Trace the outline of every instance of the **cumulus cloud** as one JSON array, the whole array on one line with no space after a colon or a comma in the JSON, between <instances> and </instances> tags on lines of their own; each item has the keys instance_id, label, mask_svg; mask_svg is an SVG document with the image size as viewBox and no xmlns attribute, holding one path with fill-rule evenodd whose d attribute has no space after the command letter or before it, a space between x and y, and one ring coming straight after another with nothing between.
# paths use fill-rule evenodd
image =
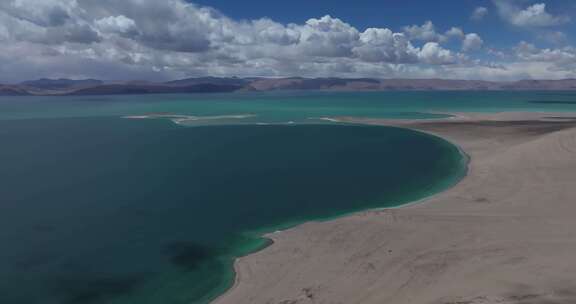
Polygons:
<instances>
[{"instance_id":1,"label":"cumulus cloud","mask_svg":"<svg viewBox=\"0 0 576 304\"><path fill-rule=\"evenodd\" d=\"M453 64L457 62L458 58L454 53L449 50L442 48L438 43L434 42L427 42L423 47L420 53L419 52L419 57L422 62L430 64Z\"/></svg>"},{"instance_id":2,"label":"cumulus cloud","mask_svg":"<svg viewBox=\"0 0 576 304\"><path fill-rule=\"evenodd\" d=\"M404 27L404 31L408 36L412 40L417 40L429 42L437 42L445 39L441 34L437 33L434 25L431 21L427 21L420 26L416 25L408 26Z\"/></svg>"},{"instance_id":3,"label":"cumulus cloud","mask_svg":"<svg viewBox=\"0 0 576 304\"><path fill-rule=\"evenodd\" d=\"M482 49L483 39L476 33L465 33L461 27L453 27L439 32L431 21L418 25L407 26L398 31L387 28L370 28L361 30L334 16L312 18L303 23L283 24L267 18L248 20L234 20L212 8L198 5L182 0L1 0L0 5L0 71L4 81L43 77L90 77L108 79L166 79L193 76L268 76L407 77L443 77L447 75L474 76L463 72L467 67L480 66L487 71L492 71L496 65L476 61L461 53ZM461 42L461 50L454 47L453 41Z\"/></svg>"},{"instance_id":4,"label":"cumulus cloud","mask_svg":"<svg viewBox=\"0 0 576 304\"><path fill-rule=\"evenodd\" d=\"M462 51L469 51L478 49L483 45L483 41L478 34L474 33L466 34L460 27L452 27L442 34L437 31L435 25L430 21L426 21L423 25L419 26L417 25L407 26L403 28L406 36L411 40L425 42L423 43L431 42L435 42L442 44L447 42L452 39L462 40Z\"/></svg>"},{"instance_id":5,"label":"cumulus cloud","mask_svg":"<svg viewBox=\"0 0 576 304\"><path fill-rule=\"evenodd\" d=\"M482 38L476 33L470 33L466 34L461 28L456 27L452 27L451 29L445 32L444 37L445 37L444 41L450 38L455 38L461 40L462 44L461 51L466 52L474 51L479 49L483 46L484 42Z\"/></svg>"},{"instance_id":6,"label":"cumulus cloud","mask_svg":"<svg viewBox=\"0 0 576 304\"><path fill-rule=\"evenodd\" d=\"M301 34L299 44L302 51L306 54L315 56L338 57L347 57L351 55L352 49L356 44L359 38L360 34L357 29L337 18L333 18L328 15L318 19L309 19L304 26L295 27Z\"/></svg>"},{"instance_id":7,"label":"cumulus cloud","mask_svg":"<svg viewBox=\"0 0 576 304\"><path fill-rule=\"evenodd\" d=\"M403 33L393 33L390 29L370 28L360 34L360 40L361 44L354 49L354 54L362 60L369 62L409 63L416 63L418 60L418 55L420 50L414 47Z\"/></svg>"},{"instance_id":8,"label":"cumulus cloud","mask_svg":"<svg viewBox=\"0 0 576 304\"><path fill-rule=\"evenodd\" d=\"M521 59L526 61L549 62L560 64L558 65L569 63L576 63L576 48L572 47L567 47L555 49L547 48L542 49L538 48L533 44L523 41L517 45L515 49L516 51L516 55Z\"/></svg>"},{"instance_id":9,"label":"cumulus cloud","mask_svg":"<svg viewBox=\"0 0 576 304\"><path fill-rule=\"evenodd\" d=\"M327 15L319 18L312 18L302 24L282 24L267 18L251 20L234 20L213 9L180 0L157 1L153 0L5 0L0 3L0 40L8 42L0 46L0 50L4 55L0 60L3 67L20 64L27 67L19 70L26 71L32 66L43 75L31 75L26 78L50 76L67 71L72 75L77 75L78 66L84 65L83 75L102 76L102 70L98 66L114 67L107 78L136 74L173 78L191 75L208 75L271 76L294 75L312 76L329 74L355 76L361 74L386 73L408 71L403 65L414 65L414 69L424 69L423 65L444 65L457 63L465 57L436 43L452 37L464 38L465 34L460 28L453 28L443 35L436 32L432 21L418 27L407 27L404 33L385 28L371 28L361 31L341 19ZM31 54L24 59L6 64L1 60L24 53ZM424 46L414 46L413 41L425 42Z\"/></svg>"},{"instance_id":10,"label":"cumulus cloud","mask_svg":"<svg viewBox=\"0 0 576 304\"><path fill-rule=\"evenodd\" d=\"M560 17L554 16L550 14L546 11L546 4L542 3L539 4L535 4L526 8L526 9L520 11L514 16L512 20L513 24L520 26L549 26L558 25L569 21L569 17Z\"/></svg>"},{"instance_id":11,"label":"cumulus cloud","mask_svg":"<svg viewBox=\"0 0 576 304\"><path fill-rule=\"evenodd\" d=\"M48 1L36 0L9 0L0 2L0 9L7 14L40 26L50 27L61 26L71 19L70 12L76 8L77 4L75 0Z\"/></svg>"},{"instance_id":12,"label":"cumulus cloud","mask_svg":"<svg viewBox=\"0 0 576 304\"><path fill-rule=\"evenodd\" d=\"M538 48L533 44L522 41L515 48L515 54L517 58L524 62L546 64L548 67L548 71L553 72L567 72L570 76L565 77L575 78L576 73L576 48L570 46L559 48Z\"/></svg>"},{"instance_id":13,"label":"cumulus cloud","mask_svg":"<svg viewBox=\"0 0 576 304\"><path fill-rule=\"evenodd\" d=\"M462 45L462 50L466 52L480 49L483 45L484 41L482 39L478 34L474 33L470 33L470 34L465 35Z\"/></svg>"},{"instance_id":14,"label":"cumulus cloud","mask_svg":"<svg viewBox=\"0 0 576 304\"><path fill-rule=\"evenodd\" d=\"M479 21L483 19L488 13L488 9L485 7L480 6L475 8L470 18L475 21Z\"/></svg>"},{"instance_id":15,"label":"cumulus cloud","mask_svg":"<svg viewBox=\"0 0 576 304\"><path fill-rule=\"evenodd\" d=\"M544 3L537 3L524 8L518 5L517 1L509 0L493 0L494 3L501 17L506 21L515 26L522 27L547 27L560 25L572 21L568 16L557 16L550 14L547 10L547 5Z\"/></svg>"},{"instance_id":16,"label":"cumulus cloud","mask_svg":"<svg viewBox=\"0 0 576 304\"><path fill-rule=\"evenodd\" d=\"M464 31L460 28L456 27L452 27L450 30L446 31L445 36L450 37L462 38L465 36Z\"/></svg>"},{"instance_id":17,"label":"cumulus cloud","mask_svg":"<svg viewBox=\"0 0 576 304\"><path fill-rule=\"evenodd\" d=\"M137 29L135 21L122 15L116 16L110 16L99 19L95 21L96 28L103 33L115 33L123 35L130 33L134 33L136 36Z\"/></svg>"}]
</instances>

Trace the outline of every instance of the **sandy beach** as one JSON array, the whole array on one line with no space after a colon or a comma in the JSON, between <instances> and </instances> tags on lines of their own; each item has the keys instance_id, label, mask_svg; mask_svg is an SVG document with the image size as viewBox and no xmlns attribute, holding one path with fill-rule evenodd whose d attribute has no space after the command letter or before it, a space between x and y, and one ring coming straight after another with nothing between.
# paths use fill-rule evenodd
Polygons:
<instances>
[{"instance_id":1,"label":"sandy beach","mask_svg":"<svg viewBox=\"0 0 576 304\"><path fill-rule=\"evenodd\" d=\"M307 303L330 304L489 304L576 304L576 122L565 114L543 113L519 113L475 114L457 113L453 118L440 120L406 121L348 118L337 118L348 122L405 127L438 135L460 146L471 158L468 176L451 189L418 203L401 208L368 211L326 222L309 222L288 230L267 235L275 242L270 247L236 261L237 278L234 287L214 302L218 304L294 304Z\"/></svg>"}]
</instances>

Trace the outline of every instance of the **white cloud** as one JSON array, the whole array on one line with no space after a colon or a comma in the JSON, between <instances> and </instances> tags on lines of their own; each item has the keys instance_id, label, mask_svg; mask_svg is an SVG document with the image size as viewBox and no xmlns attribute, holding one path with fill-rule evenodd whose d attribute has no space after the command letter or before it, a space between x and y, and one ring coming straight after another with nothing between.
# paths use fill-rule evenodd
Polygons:
<instances>
[{"instance_id":1,"label":"white cloud","mask_svg":"<svg viewBox=\"0 0 576 304\"><path fill-rule=\"evenodd\" d=\"M508 53L502 50L493 48L487 48L486 53L487 51L487 54L499 59L505 59L510 56L509 55Z\"/></svg>"},{"instance_id":2,"label":"white cloud","mask_svg":"<svg viewBox=\"0 0 576 304\"><path fill-rule=\"evenodd\" d=\"M303 52L308 55L316 56L339 57L350 56L352 52L352 48L356 45L360 35L357 29L339 19L327 15L319 19L309 19L304 26L296 27L301 33L300 40L300 47Z\"/></svg>"},{"instance_id":3,"label":"white cloud","mask_svg":"<svg viewBox=\"0 0 576 304\"><path fill-rule=\"evenodd\" d=\"M416 25L408 26L404 27L404 31L411 40L418 40L426 42L437 42L445 39L441 34L437 33L434 25L431 21L427 21L421 26Z\"/></svg>"},{"instance_id":4,"label":"white cloud","mask_svg":"<svg viewBox=\"0 0 576 304\"><path fill-rule=\"evenodd\" d=\"M450 30L446 31L443 37L445 37L444 41L448 39L453 37L462 41L462 51L466 52L480 49L483 45L484 41L478 34L474 33L465 34L461 28L456 27L452 27Z\"/></svg>"},{"instance_id":5,"label":"white cloud","mask_svg":"<svg viewBox=\"0 0 576 304\"><path fill-rule=\"evenodd\" d=\"M576 48L572 47L567 47L555 49L548 48L542 49L537 48L534 44L528 43L523 41L517 45L515 49L516 53L516 56L522 60L528 61L545 62L552 62L560 65L570 63L576 63Z\"/></svg>"},{"instance_id":6,"label":"white cloud","mask_svg":"<svg viewBox=\"0 0 576 304\"><path fill-rule=\"evenodd\" d=\"M136 25L135 21L122 15L116 16L110 16L99 19L95 22L96 26L101 32L106 33L115 33L126 34L132 32L136 32Z\"/></svg>"},{"instance_id":7,"label":"white cloud","mask_svg":"<svg viewBox=\"0 0 576 304\"><path fill-rule=\"evenodd\" d=\"M301 37L301 32L296 29L292 27L286 27L269 19L260 19L252 22L251 27L249 26L247 30L249 32L253 30L257 41L263 43L272 43L282 45L288 45L295 44L299 42Z\"/></svg>"},{"instance_id":8,"label":"white cloud","mask_svg":"<svg viewBox=\"0 0 576 304\"><path fill-rule=\"evenodd\" d=\"M426 21L423 25L419 26L415 25L404 27L405 35L411 40L426 42L436 42L440 44L443 44L447 42L451 39L461 40L462 44L462 51L470 51L478 49L483 45L483 41L477 33L466 34L460 27L452 27L443 34L438 33L434 25L431 21Z\"/></svg>"},{"instance_id":9,"label":"white cloud","mask_svg":"<svg viewBox=\"0 0 576 304\"><path fill-rule=\"evenodd\" d=\"M540 33L539 32L538 37L539 39L547 42L553 44L559 45L564 44L568 42L568 38L566 34L564 32L558 31L544 31Z\"/></svg>"},{"instance_id":10,"label":"white cloud","mask_svg":"<svg viewBox=\"0 0 576 304\"><path fill-rule=\"evenodd\" d=\"M422 49L418 55L422 62L430 64L453 64L457 62L458 56L454 55L450 50L444 49L436 42L429 42L424 45Z\"/></svg>"},{"instance_id":11,"label":"white cloud","mask_svg":"<svg viewBox=\"0 0 576 304\"><path fill-rule=\"evenodd\" d=\"M515 26L522 27L547 27L560 25L572 21L568 16L557 16L550 14L547 10L547 5L544 3L537 3L524 8L520 7L514 0L492 0L497 8L500 15L504 20Z\"/></svg>"},{"instance_id":12,"label":"white cloud","mask_svg":"<svg viewBox=\"0 0 576 304\"><path fill-rule=\"evenodd\" d=\"M475 21L479 21L483 19L488 13L488 9L485 7L480 6L475 8L470 18Z\"/></svg>"},{"instance_id":13,"label":"white cloud","mask_svg":"<svg viewBox=\"0 0 576 304\"><path fill-rule=\"evenodd\" d=\"M450 30L446 31L445 36L450 37L462 38L465 36L464 31L460 28L456 27L452 27Z\"/></svg>"},{"instance_id":14,"label":"white cloud","mask_svg":"<svg viewBox=\"0 0 576 304\"><path fill-rule=\"evenodd\" d=\"M570 70L557 70L553 64L545 62L510 62L510 63L491 65L478 65L456 66L448 66L443 68L443 72L452 78L459 79L473 79L488 80L511 81L523 79L559 79L576 78L576 72L574 69Z\"/></svg>"},{"instance_id":15,"label":"white cloud","mask_svg":"<svg viewBox=\"0 0 576 304\"><path fill-rule=\"evenodd\" d=\"M567 22L569 19L566 17L557 17L550 14L546 11L546 4L542 3L538 4L535 4L519 12L514 16L512 20L513 24L520 26L551 26L561 24Z\"/></svg>"},{"instance_id":16,"label":"white cloud","mask_svg":"<svg viewBox=\"0 0 576 304\"><path fill-rule=\"evenodd\" d=\"M482 39L478 34L474 33L470 33L470 34L465 35L465 37L462 44L462 50L466 52L480 49L483 45L484 41Z\"/></svg>"},{"instance_id":17,"label":"white cloud","mask_svg":"<svg viewBox=\"0 0 576 304\"><path fill-rule=\"evenodd\" d=\"M387 28L369 28L362 31L338 18L327 15L298 24L283 24L267 18L251 20L234 20L211 8L179 0L0 0L0 73L2 81L43 77L74 77L159 79L209 75L220 76L275 76L396 77L446 77L451 74L460 77L474 77L473 66L487 72L481 76L501 75L496 64L479 62L469 58L453 46L452 40L460 41L463 53L480 49L484 42L478 34L465 32L459 27L453 27L444 32L438 32L431 20L422 25L405 27L400 32ZM536 54L525 53L524 57L516 56L518 61L538 60ZM550 61L549 66L556 64Z\"/></svg>"},{"instance_id":18,"label":"white cloud","mask_svg":"<svg viewBox=\"0 0 576 304\"><path fill-rule=\"evenodd\" d=\"M72 10L76 9L77 5L76 0L42 1L44 0L5 0L0 3L0 9L6 13L15 17L35 24L41 26L51 27L64 25L71 17L70 15Z\"/></svg>"},{"instance_id":19,"label":"white cloud","mask_svg":"<svg viewBox=\"0 0 576 304\"><path fill-rule=\"evenodd\" d=\"M576 47L548 48L540 49L533 44L522 41L515 48L515 56L520 60L524 62L546 64L548 67L548 71L553 72L565 72L572 73L571 75L576 75Z\"/></svg>"},{"instance_id":20,"label":"white cloud","mask_svg":"<svg viewBox=\"0 0 576 304\"><path fill-rule=\"evenodd\" d=\"M153 0L82 0L6 0L0 4L0 39L26 49L35 54L28 65L36 65L38 71L49 71L54 62L86 62L86 74L100 62L105 66L116 65L114 70L141 71L155 72L159 75L178 77L189 75L309 75L333 72L339 75L389 70L405 71L397 65L434 65L453 64L462 58L457 53L443 48L437 43L416 47L406 34L394 32L386 28L371 28L362 32L338 18L327 16L310 19L303 24L282 24L266 18L240 21L233 20L213 9L178 0L157 1ZM433 24L429 21L419 29L414 28L415 39L443 40L445 36L435 32ZM447 37L463 37L463 31L457 27L447 32ZM15 50L4 47L0 51L10 54ZM70 69L63 67L55 70L62 72Z\"/></svg>"},{"instance_id":21,"label":"white cloud","mask_svg":"<svg viewBox=\"0 0 576 304\"><path fill-rule=\"evenodd\" d=\"M418 56L419 50L412 45L403 33L393 33L390 29L370 28L360 34L360 40L361 44L354 49L356 56L362 60L369 62L409 63L414 63L418 61Z\"/></svg>"}]
</instances>

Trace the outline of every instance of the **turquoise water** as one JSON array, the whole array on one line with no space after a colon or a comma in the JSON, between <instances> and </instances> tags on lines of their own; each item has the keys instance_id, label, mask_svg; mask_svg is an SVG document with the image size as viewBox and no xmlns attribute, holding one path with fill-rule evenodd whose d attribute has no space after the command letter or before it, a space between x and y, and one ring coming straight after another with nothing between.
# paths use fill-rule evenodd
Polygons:
<instances>
[{"instance_id":1,"label":"turquoise water","mask_svg":"<svg viewBox=\"0 0 576 304\"><path fill-rule=\"evenodd\" d=\"M286 123L292 121L303 123L318 123L317 118L329 116L351 116L397 118L430 118L446 116L437 113L465 111L490 112L505 111L576 111L576 93L572 92L367 92L355 93L343 92L339 93L321 92L271 92L263 93L196 95L89 96L47 97L0 97L0 119L82 117L134 115L162 112L201 116L253 114L252 118L241 120L234 120L235 123L251 123L255 122Z\"/></svg>"},{"instance_id":2,"label":"turquoise water","mask_svg":"<svg viewBox=\"0 0 576 304\"><path fill-rule=\"evenodd\" d=\"M455 92L329 93L312 92L232 95L178 95L79 97L0 97L0 224L0 287L1 303L20 304L69 304L84 303L121 304L205 303L226 289L233 280L232 260L268 244L259 234L310 220L329 218L369 208L395 206L422 198L451 186L465 173L465 160L456 147L439 138L405 129L331 124L315 118L330 116L345 116L423 118L435 117L430 112L473 110L477 111L522 110L571 111L573 95L565 93L459 93ZM122 119L126 115L140 115L159 112L202 117L183 126L164 119ZM225 115L216 119L203 118Z\"/></svg>"}]
</instances>

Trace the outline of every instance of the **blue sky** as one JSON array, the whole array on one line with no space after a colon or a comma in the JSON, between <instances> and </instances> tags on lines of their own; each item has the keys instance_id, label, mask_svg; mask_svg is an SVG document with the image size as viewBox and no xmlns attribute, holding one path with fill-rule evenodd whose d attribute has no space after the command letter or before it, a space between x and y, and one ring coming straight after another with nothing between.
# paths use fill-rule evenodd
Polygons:
<instances>
[{"instance_id":1,"label":"blue sky","mask_svg":"<svg viewBox=\"0 0 576 304\"><path fill-rule=\"evenodd\" d=\"M502 80L576 78L576 0L455 0L451 1L407 0L359 0L351 1L303 0L282 1L248 0L243 1L215 0L1 0L0 5L0 82L14 82L31 78L48 77L161 80L197 76L260 76L273 77L294 76L317 77L435 78Z\"/></svg>"}]
</instances>

